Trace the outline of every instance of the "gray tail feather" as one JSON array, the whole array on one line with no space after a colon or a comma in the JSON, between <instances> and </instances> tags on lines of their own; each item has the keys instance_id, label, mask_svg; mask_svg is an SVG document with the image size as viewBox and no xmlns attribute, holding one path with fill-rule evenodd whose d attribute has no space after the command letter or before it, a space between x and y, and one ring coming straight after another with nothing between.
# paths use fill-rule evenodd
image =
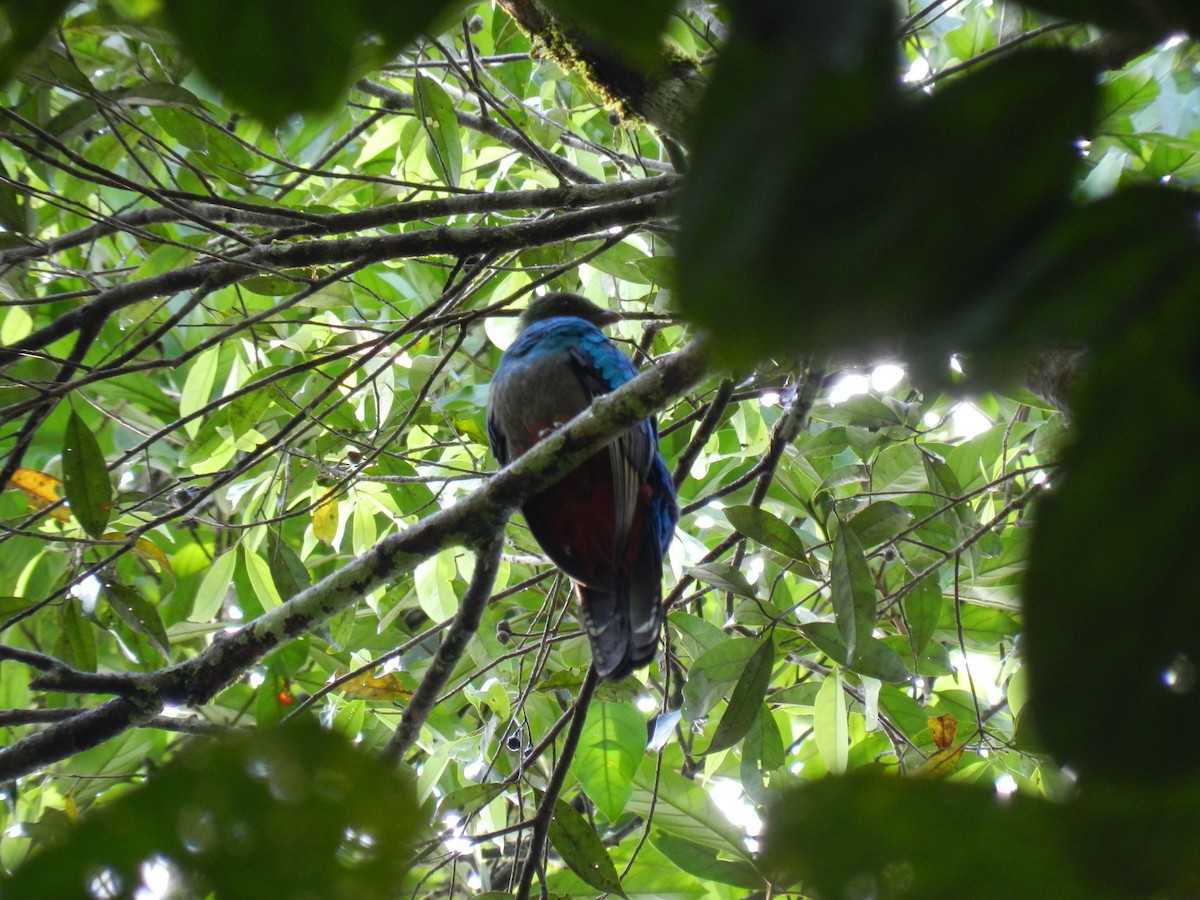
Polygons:
<instances>
[{"instance_id":1,"label":"gray tail feather","mask_svg":"<svg viewBox=\"0 0 1200 900\"><path fill-rule=\"evenodd\" d=\"M594 664L600 677L615 681L652 662L656 654L664 616L662 607L661 562L653 559L653 554L642 553L629 584L617 584L611 587L578 585L583 622L591 644Z\"/></svg>"}]
</instances>

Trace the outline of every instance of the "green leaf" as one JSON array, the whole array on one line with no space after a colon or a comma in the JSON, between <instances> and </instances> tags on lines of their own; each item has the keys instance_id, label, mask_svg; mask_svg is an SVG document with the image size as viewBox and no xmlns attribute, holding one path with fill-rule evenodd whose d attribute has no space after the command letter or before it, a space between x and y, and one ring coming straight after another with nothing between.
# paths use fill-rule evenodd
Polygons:
<instances>
[{"instance_id":1,"label":"green leaf","mask_svg":"<svg viewBox=\"0 0 1200 900\"><path fill-rule=\"evenodd\" d=\"M311 585L311 574L295 550L281 539L278 533L273 530L269 534L267 554L267 561L272 580L281 598L290 598Z\"/></svg>"},{"instance_id":2,"label":"green leaf","mask_svg":"<svg viewBox=\"0 0 1200 900\"><path fill-rule=\"evenodd\" d=\"M922 579L902 598L901 605L913 655L918 658L932 637L942 616L943 602L943 595L937 575L934 573Z\"/></svg>"},{"instance_id":3,"label":"green leaf","mask_svg":"<svg viewBox=\"0 0 1200 900\"><path fill-rule=\"evenodd\" d=\"M264 610L276 608L282 604L282 599L272 577L270 568L266 560L258 553L249 549L247 545L243 543L241 547L245 570L256 599Z\"/></svg>"},{"instance_id":4,"label":"green leaf","mask_svg":"<svg viewBox=\"0 0 1200 900\"><path fill-rule=\"evenodd\" d=\"M32 897L86 897L98 873L108 872L123 886L141 884L140 868L159 858L203 883L218 897L332 896L379 898L390 896L412 860L411 845L423 819L411 786L390 767L337 734L304 720L227 743L205 742L190 747L145 782L97 808L59 844L35 856L5 884L6 895Z\"/></svg>"},{"instance_id":5,"label":"green leaf","mask_svg":"<svg viewBox=\"0 0 1200 900\"><path fill-rule=\"evenodd\" d=\"M1197 243L1194 228L1194 198L1188 193L1164 188L1143 186L1130 188L1070 212L1049 229L1032 253L1020 286L1016 315L1021 325L1015 336L1028 346L1051 340L1058 344L1107 345L1128 326L1127 318L1132 311L1150 311L1159 307L1191 269Z\"/></svg>"},{"instance_id":6,"label":"green leaf","mask_svg":"<svg viewBox=\"0 0 1200 900\"><path fill-rule=\"evenodd\" d=\"M878 398L869 394L859 394L832 405L821 407L813 411L813 417L822 420L861 428L876 429L905 424L895 410Z\"/></svg>"},{"instance_id":7,"label":"green leaf","mask_svg":"<svg viewBox=\"0 0 1200 900\"><path fill-rule=\"evenodd\" d=\"M949 498L958 498L963 496L964 492L952 469L943 461L926 452L921 455L925 469L930 490L940 495L935 501L939 507L948 506L942 518L952 526L956 544L961 544L967 535L967 529L975 523L969 504L961 503L949 504Z\"/></svg>"},{"instance_id":8,"label":"green leaf","mask_svg":"<svg viewBox=\"0 0 1200 900\"><path fill-rule=\"evenodd\" d=\"M807 554L803 543L795 531L778 517L771 513L758 507L745 505L726 507L723 512L730 524L741 533L747 537L794 560L807 560Z\"/></svg>"},{"instance_id":9,"label":"green leaf","mask_svg":"<svg viewBox=\"0 0 1200 900\"><path fill-rule=\"evenodd\" d=\"M63 648L61 655L63 661L79 670L90 672L96 671L98 662L97 649L97 635L92 623L81 615L78 608L78 602L69 598L61 606L61 621Z\"/></svg>"},{"instance_id":10,"label":"green leaf","mask_svg":"<svg viewBox=\"0 0 1200 900\"><path fill-rule=\"evenodd\" d=\"M819 756L831 773L838 774L846 771L849 751L848 711L840 672L835 668L825 678L817 695L814 710L813 729Z\"/></svg>"},{"instance_id":11,"label":"green leaf","mask_svg":"<svg viewBox=\"0 0 1200 900\"><path fill-rule=\"evenodd\" d=\"M668 621L676 630L689 656L697 657L705 651L719 644L724 643L730 639L720 628L697 616L675 610L668 615Z\"/></svg>"},{"instance_id":12,"label":"green leaf","mask_svg":"<svg viewBox=\"0 0 1200 900\"><path fill-rule=\"evenodd\" d=\"M909 670L899 653L882 641L872 637L860 643L858 650L849 668L858 673L889 683L898 683L908 681Z\"/></svg>"},{"instance_id":13,"label":"green leaf","mask_svg":"<svg viewBox=\"0 0 1200 900\"><path fill-rule=\"evenodd\" d=\"M767 787L767 781L771 774L782 767L786 760L786 751L779 728L769 708L764 704L744 740L740 764L740 777L747 796L754 802L765 805L776 799L778 791Z\"/></svg>"},{"instance_id":14,"label":"green leaf","mask_svg":"<svg viewBox=\"0 0 1200 900\"><path fill-rule=\"evenodd\" d=\"M914 519L913 513L891 501L876 501L863 508L844 524L854 531L863 549L869 549L892 540Z\"/></svg>"},{"instance_id":15,"label":"green leaf","mask_svg":"<svg viewBox=\"0 0 1200 900\"><path fill-rule=\"evenodd\" d=\"M756 595L753 587L739 570L727 564L713 562L686 568L685 573L720 590L727 591L739 596L749 599L755 599Z\"/></svg>"},{"instance_id":16,"label":"green leaf","mask_svg":"<svg viewBox=\"0 0 1200 900\"><path fill-rule=\"evenodd\" d=\"M486 806L493 800L509 788L503 782L492 782L480 784L469 784L444 796L441 800L438 809L440 815L453 811L461 817L471 814Z\"/></svg>"},{"instance_id":17,"label":"green leaf","mask_svg":"<svg viewBox=\"0 0 1200 900\"><path fill-rule=\"evenodd\" d=\"M684 720L694 721L704 715L722 698L726 687L736 683L748 661L762 647L758 641L745 638L734 638L717 645L704 652L693 663L688 672L688 680L684 687L682 713Z\"/></svg>"},{"instance_id":18,"label":"green leaf","mask_svg":"<svg viewBox=\"0 0 1200 900\"><path fill-rule=\"evenodd\" d=\"M422 609L433 621L438 622L451 618L458 612L459 600L454 588L454 580L456 576L455 550L447 550L425 560L415 568L414 578L418 601Z\"/></svg>"},{"instance_id":19,"label":"green leaf","mask_svg":"<svg viewBox=\"0 0 1200 900\"><path fill-rule=\"evenodd\" d=\"M417 72L414 81L414 102L429 140L432 160L447 186L458 187L462 172L462 150L460 134L453 101L439 83Z\"/></svg>"},{"instance_id":20,"label":"green leaf","mask_svg":"<svg viewBox=\"0 0 1200 900\"><path fill-rule=\"evenodd\" d=\"M593 702L589 708L571 770L587 795L610 821L615 821L626 805L632 792L632 780L644 754L646 743L646 721L641 712L632 704L601 702Z\"/></svg>"},{"instance_id":21,"label":"green leaf","mask_svg":"<svg viewBox=\"0 0 1200 900\"><path fill-rule=\"evenodd\" d=\"M105 580L103 596L109 605L126 624L136 631L146 636L154 648L169 660L170 656L170 642L157 608L143 597L135 588L112 580Z\"/></svg>"},{"instance_id":22,"label":"green leaf","mask_svg":"<svg viewBox=\"0 0 1200 900\"><path fill-rule=\"evenodd\" d=\"M73 515L91 537L100 538L104 533L112 511L112 487L103 454L95 437L80 417L72 410L65 429L62 446L62 459L64 494L70 505Z\"/></svg>"},{"instance_id":23,"label":"green leaf","mask_svg":"<svg viewBox=\"0 0 1200 900\"><path fill-rule=\"evenodd\" d=\"M833 556L830 573L830 590L835 619L850 658L854 658L860 644L869 640L877 618L875 585L862 548L852 529L843 526L839 528L833 543Z\"/></svg>"},{"instance_id":24,"label":"green leaf","mask_svg":"<svg viewBox=\"0 0 1200 900\"><path fill-rule=\"evenodd\" d=\"M759 715L775 664L775 647L773 639L768 635L747 662L737 681L724 713L715 730L711 741L703 753L710 753L730 748L745 736Z\"/></svg>"},{"instance_id":25,"label":"green leaf","mask_svg":"<svg viewBox=\"0 0 1200 900\"><path fill-rule=\"evenodd\" d=\"M635 790L628 805L628 811L647 818L655 798L653 818L655 826L670 834L717 850L725 854L745 859L749 857L742 833L726 817L706 790L700 785L665 767L660 770L656 781L654 766L641 766L634 780Z\"/></svg>"},{"instance_id":26,"label":"green leaf","mask_svg":"<svg viewBox=\"0 0 1200 900\"><path fill-rule=\"evenodd\" d=\"M813 622L803 625L800 629L801 633L813 643L818 650L840 665L847 665L850 659L840 630L836 624L825 622Z\"/></svg>"},{"instance_id":27,"label":"green leaf","mask_svg":"<svg viewBox=\"0 0 1200 900\"><path fill-rule=\"evenodd\" d=\"M700 879L704 882L716 882L750 890L763 887L764 880L751 863L740 860L729 860L720 858L717 849L684 839L657 829L651 836L651 843L666 857L683 871Z\"/></svg>"},{"instance_id":28,"label":"green leaf","mask_svg":"<svg viewBox=\"0 0 1200 900\"><path fill-rule=\"evenodd\" d=\"M1101 133L1117 131L1120 123L1143 108L1160 93L1160 89L1153 72L1134 69L1104 83L1101 95L1097 129Z\"/></svg>"},{"instance_id":29,"label":"green leaf","mask_svg":"<svg viewBox=\"0 0 1200 900\"><path fill-rule=\"evenodd\" d=\"M217 557L205 573L197 590L189 618L191 622L203 623L211 621L220 611L233 580L237 556L237 551L231 549Z\"/></svg>"},{"instance_id":30,"label":"green leaf","mask_svg":"<svg viewBox=\"0 0 1200 900\"><path fill-rule=\"evenodd\" d=\"M562 800L558 799L555 804L555 811L549 825L548 836L552 844L569 868L585 882L600 891L624 896L616 869L605 847L593 827L577 812Z\"/></svg>"}]
</instances>

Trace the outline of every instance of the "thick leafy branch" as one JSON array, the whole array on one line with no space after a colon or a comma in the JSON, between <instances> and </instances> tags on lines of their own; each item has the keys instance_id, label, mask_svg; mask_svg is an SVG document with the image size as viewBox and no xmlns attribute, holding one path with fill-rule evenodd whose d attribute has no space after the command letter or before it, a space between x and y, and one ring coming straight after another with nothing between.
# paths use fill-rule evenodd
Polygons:
<instances>
[{"instance_id":1,"label":"thick leafy branch","mask_svg":"<svg viewBox=\"0 0 1200 900\"><path fill-rule=\"evenodd\" d=\"M157 715L165 704L202 705L274 649L323 622L381 584L409 573L423 560L450 546L484 547L493 544L514 508L524 497L557 480L614 437L699 383L707 374L703 346L695 343L614 393L601 398L589 410L491 478L486 485L463 500L378 543L373 549L234 633L218 637L210 647L191 660L154 673L102 679L52 666L34 684L38 689L109 693L120 687L120 696L0 751L0 778L16 778L110 738ZM434 662L437 678L443 683L450 661ZM431 680L430 695L435 700L440 686ZM478 564L481 573L495 566L492 562ZM470 637L469 629L456 641Z\"/></svg>"}]
</instances>

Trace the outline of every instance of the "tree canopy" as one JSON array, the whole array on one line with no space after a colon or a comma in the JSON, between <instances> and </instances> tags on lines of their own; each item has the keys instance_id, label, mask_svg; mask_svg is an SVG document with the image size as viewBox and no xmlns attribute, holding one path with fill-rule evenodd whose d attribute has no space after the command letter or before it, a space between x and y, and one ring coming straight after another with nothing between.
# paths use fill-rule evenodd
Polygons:
<instances>
[{"instance_id":1,"label":"tree canopy","mask_svg":"<svg viewBox=\"0 0 1200 900\"><path fill-rule=\"evenodd\" d=\"M0 609L0 897L834 897L1191 896L1199 883L1200 591L1191 565L1200 476L1170 455L1200 446L1200 203L1200 14L1191 0L841 0L383 2L299 0L0 0ZM666 569L664 650L646 671L597 685L566 579L541 555L516 507L647 415L655 415L683 513ZM623 316L609 331L644 373L499 472L487 448L486 386L530 296L550 289L578 292Z\"/></svg>"}]
</instances>

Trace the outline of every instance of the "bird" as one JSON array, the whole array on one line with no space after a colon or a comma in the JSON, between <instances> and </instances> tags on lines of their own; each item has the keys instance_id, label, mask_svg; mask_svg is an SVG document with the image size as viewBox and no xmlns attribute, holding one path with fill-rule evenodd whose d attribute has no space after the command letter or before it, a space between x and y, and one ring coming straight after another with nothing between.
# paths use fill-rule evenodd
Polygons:
<instances>
[{"instance_id":1,"label":"bird","mask_svg":"<svg viewBox=\"0 0 1200 900\"><path fill-rule=\"evenodd\" d=\"M679 516L672 478L660 451L656 420L652 417L641 421L555 484L525 500L520 509L541 550L574 582L583 624L590 641L594 666L599 677L615 682L654 660L663 625L662 568ZM494 455L503 466L590 406L593 400L636 377L635 365L600 330L621 317L574 293L554 292L535 298L519 317L517 337L502 356L490 386L486 428Z\"/></svg>"}]
</instances>

